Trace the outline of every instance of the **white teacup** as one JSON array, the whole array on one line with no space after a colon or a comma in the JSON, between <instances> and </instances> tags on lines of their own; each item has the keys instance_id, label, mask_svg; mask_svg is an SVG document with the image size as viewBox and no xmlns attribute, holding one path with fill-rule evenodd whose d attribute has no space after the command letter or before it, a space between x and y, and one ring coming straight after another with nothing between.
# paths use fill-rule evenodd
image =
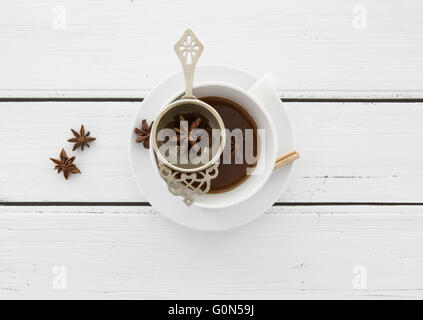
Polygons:
<instances>
[{"instance_id":1,"label":"white teacup","mask_svg":"<svg viewBox=\"0 0 423 320\"><path fill-rule=\"evenodd\" d=\"M194 89L194 95L198 98L214 96L224 98L232 101L243 107L254 120L258 129L264 129L258 131L258 151L257 164L253 171L251 176L238 186L229 191L223 193L195 195L194 201L193 205L203 208L221 208L233 206L253 196L266 182L272 173L277 155L278 148L277 135L274 123L265 107L266 99L275 95L278 87L278 82L275 76L271 74L267 74L260 79L247 91L238 87L226 83L214 82L203 82L198 84ZM153 148L150 148L150 154L153 167L158 171L155 154ZM178 98L183 92L177 92L174 96L170 98L167 104Z\"/></svg>"}]
</instances>

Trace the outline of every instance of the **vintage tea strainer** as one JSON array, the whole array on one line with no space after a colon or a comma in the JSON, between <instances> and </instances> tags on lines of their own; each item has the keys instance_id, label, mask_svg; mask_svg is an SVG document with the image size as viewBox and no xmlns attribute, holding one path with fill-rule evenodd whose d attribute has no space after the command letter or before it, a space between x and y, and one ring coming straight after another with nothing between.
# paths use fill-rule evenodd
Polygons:
<instances>
[{"instance_id":1,"label":"vintage tea strainer","mask_svg":"<svg viewBox=\"0 0 423 320\"><path fill-rule=\"evenodd\" d=\"M190 206L194 201L194 194L202 194L206 193L210 190L211 180L217 177L218 173L218 161L225 147L226 135L224 124L222 119L215 109L206 103L196 98L193 94L193 80L195 67L204 49L203 45L196 37L192 31L188 29L184 33L180 39L175 45L174 49L180 61L183 68L185 80L185 93L182 98L171 103L162 110L154 122L151 133L152 145L158 160L159 172L161 176L166 182L169 190L172 194L183 196L185 205ZM169 161L169 155L164 153L161 147L165 142L159 136L161 130L173 119L179 114L196 114L200 115L202 119L206 119L211 129L219 133L218 146L210 149L208 161L195 164L190 162L186 163Z\"/></svg>"}]
</instances>

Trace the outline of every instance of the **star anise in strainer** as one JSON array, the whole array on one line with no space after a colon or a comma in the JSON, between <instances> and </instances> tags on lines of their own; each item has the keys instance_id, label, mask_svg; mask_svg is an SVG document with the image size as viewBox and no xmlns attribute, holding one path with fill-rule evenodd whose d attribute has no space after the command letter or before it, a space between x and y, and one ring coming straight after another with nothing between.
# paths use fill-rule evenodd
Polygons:
<instances>
[{"instance_id":1,"label":"star anise in strainer","mask_svg":"<svg viewBox=\"0 0 423 320\"><path fill-rule=\"evenodd\" d=\"M68 158L64 149L63 148L60 154L60 159L56 159L50 158L50 159L55 165L54 169L58 171L58 174L62 172L65 179L68 179L69 174L72 174L81 173L81 172L75 164L73 164L74 160L75 160L75 156Z\"/></svg>"},{"instance_id":2,"label":"star anise in strainer","mask_svg":"<svg viewBox=\"0 0 423 320\"><path fill-rule=\"evenodd\" d=\"M74 143L74 145L71 151L75 151L78 147L80 147L82 152L84 150L84 146L90 147L89 143L97 139L93 137L90 137L90 131L86 132L85 133L85 129L83 125L81 125L80 131L79 133L72 129L71 130L74 136L74 138L69 139L66 141Z\"/></svg>"},{"instance_id":3,"label":"star anise in strainer","mask_svg":"<svg viewBox=\"0 0 423 320\"><path fill-rule=\"evenodd\" d=\"M150 143L150 135L153 123L152 121L150 125L149 126L145 119L142 120L141 129L137 128L134 129L134 133L138 136L136 140L137 143L143 143L143 144L146 149L149 149Z\"/></svg>"},{"instance_id":4,"label":"star anise in strainer","mask_svg":"<svg viewBox=\"0 0 423 320\"><path fill-rule=\"evenodd\" d=\"M176 132L176 136L171 139L170 142L179 142L180 149L180 153L183 154L187 151L188 143L198 152L199 148L197 144L197 140L194 136L194 132L198 127L202 121L202 117L197 117L190 125L183 115L179 115L179 120L180 128L172 128Z\"/></svg>"}]
</instances>

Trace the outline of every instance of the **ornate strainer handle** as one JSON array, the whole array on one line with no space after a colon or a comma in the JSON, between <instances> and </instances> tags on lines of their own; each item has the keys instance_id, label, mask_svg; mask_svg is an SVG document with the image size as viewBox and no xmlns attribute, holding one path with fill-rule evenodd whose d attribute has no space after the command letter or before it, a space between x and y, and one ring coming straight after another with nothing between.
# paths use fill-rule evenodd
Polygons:
<instances>
[{"instance_id":1,"label":"ornate strainer handle","mask_svg":"<svg viewBox=\"0 0 423 320\"><path fill-rule=\"evenodd\" d=\"M205 194L209 192L211 185L211 181L218 176L218 164L215 164L202 171L191 173L182 173L173 170L167 167L163 164L159 162L159 172L161 176L166 182L169 190L173 195L182 196L185 204L189 207L194 201L194 194Z\"/></svg>"},{"instance_id":2,"label":"ornate strainer handle","mask_svg":"<svg viewBox=\"0 0 423 320\"><path fill-rule=\"evenodd\" d=\"M195 35L191 29L187 29L182 36L175 45L174 49L181 63L184 72L185 80L185 94L181 99L195 99L195 96L193 96L193 85L194 71L197 63L202 53L204 48L202 43L198 39Z\"/></svg>"}]
</instances>

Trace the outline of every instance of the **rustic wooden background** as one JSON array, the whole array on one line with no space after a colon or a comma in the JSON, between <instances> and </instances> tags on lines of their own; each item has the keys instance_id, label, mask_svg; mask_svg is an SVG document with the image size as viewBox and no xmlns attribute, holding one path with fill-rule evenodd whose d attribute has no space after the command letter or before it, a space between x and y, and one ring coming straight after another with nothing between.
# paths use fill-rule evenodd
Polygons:
<instances>
[{"instance_id":1,"label":"rustic wooden background","mask_svg":"<svg viewBox=\"0 0 423 320\"><path fill-rule=\"evenodd\" d=\"M1 0L0 10L0 298L347 298L366 297L389 298L423 298L423 17L423 0L349 0L245 1L237 0L189 1ZM150 89L168 75L180 69L171 47L187 27L192 28L207 47L199 64L223 64L238 67L258 76L270 70L281 78L280 94L292 121L302 159L297 162L287 189L282 191L279 201L263 217L248 225L228 232L204 233L189 230L170 222L155 211L138 192L129 167L128 136L133 117ZM53 172L48 157L57 156L69 136L69 127L77 128L83 122L98 139L89 151L77 154L82 174L66 181Z\"/></svg>"}]
</instances>

